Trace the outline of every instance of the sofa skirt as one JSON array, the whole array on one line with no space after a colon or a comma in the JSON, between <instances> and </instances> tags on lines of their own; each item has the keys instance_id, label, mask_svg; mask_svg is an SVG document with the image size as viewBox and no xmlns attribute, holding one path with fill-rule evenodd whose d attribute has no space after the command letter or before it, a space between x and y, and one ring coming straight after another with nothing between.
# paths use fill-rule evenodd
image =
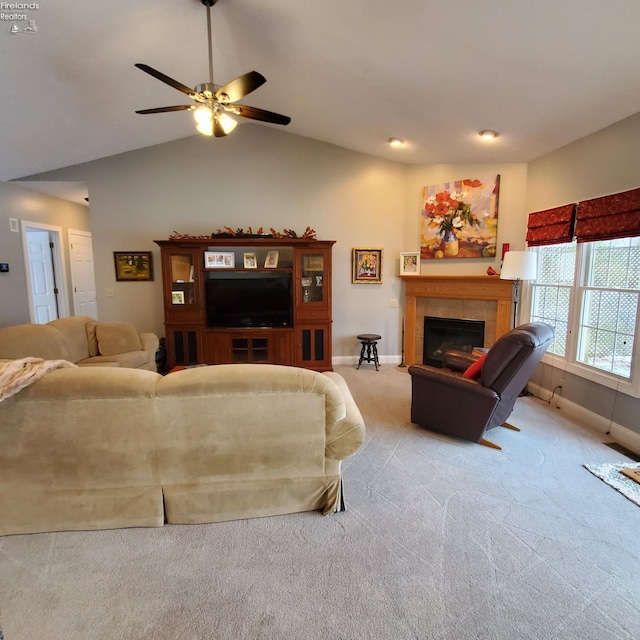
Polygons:
<instances>
[{"instance_id":1,"label":"sofa skirt","mask_svg":"<svg viewBox=\"0 0 640 640\"><path fill-rule=\"evenodd\" d=\"M280 515L305 511L320 510L325 515L339 511L342 503L342 481L341 474L331 476L298 478L271 479L191 484L177 484L163 487L166 520L167 524L197 524Z\"/></svg>"},{"instance_id":2,"label":"sofa skirt","mask_svg":"<svg viewBox=\"0 0 640 640\"><path fill-rule=\"evenodd\" d=\"M164 525L164 514L161 488L157 486L150 487L124 487L78 490L38 490L34 492L0 493L0 535L63 531L94 530L133 527L159 527Z\"/></svg>"}]
</instances>

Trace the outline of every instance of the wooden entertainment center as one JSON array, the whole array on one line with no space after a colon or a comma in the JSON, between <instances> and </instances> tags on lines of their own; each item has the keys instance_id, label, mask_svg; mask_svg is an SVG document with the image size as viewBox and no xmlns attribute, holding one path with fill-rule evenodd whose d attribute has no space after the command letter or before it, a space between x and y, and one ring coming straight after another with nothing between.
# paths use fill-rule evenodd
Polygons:
<instances>
[{"instance_id":1,"label":"wooden entertainment center","mask_svg":"<svg viewBox=\"0 0 640 640\"><path fill-rule=\"evenodd\" d=\"M154 241L161 249L164 309L168 369L179 365L239 363L267 363L297 366L322 371L331 371L331 253L334 242L309 239L243 236L238 237L186 238Z\"/></svg>"}]
</instances>

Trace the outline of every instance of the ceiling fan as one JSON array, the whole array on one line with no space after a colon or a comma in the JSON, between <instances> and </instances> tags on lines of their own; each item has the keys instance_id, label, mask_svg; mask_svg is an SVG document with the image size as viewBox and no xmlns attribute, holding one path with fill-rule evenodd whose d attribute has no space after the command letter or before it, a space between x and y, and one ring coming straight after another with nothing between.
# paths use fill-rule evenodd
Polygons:
<instances>
[{"instance_id":1,"label":"ceiling fan","mask_svg":"<svg viewBox=\"0 0 640 640\"><path fill-rule=\"evenodd\" d=\"M214 85L210 9L219 0L200 0L206 6L209 62L209 82L198 85L192 89L149 66L141 63L134 64L136 67L174 88L189 96L196 104L180 105L139 110L135 113L142 114L152 114L179 111L193 111L198 131L204 135L227 136L237 124L232 115L286 126L291 121L291 117L245 105L235 103L261 86L267 81L259 72L251 71L222 86Z\"/></svg>"}]
</instances>

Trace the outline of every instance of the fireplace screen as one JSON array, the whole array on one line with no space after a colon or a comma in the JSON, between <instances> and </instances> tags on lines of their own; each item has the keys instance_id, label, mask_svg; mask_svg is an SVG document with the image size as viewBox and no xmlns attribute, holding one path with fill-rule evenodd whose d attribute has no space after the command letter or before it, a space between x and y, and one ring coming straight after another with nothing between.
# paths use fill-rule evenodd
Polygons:
<instances>
[{"instance_id":1,"label":"fireplace screen","mask_svg":"<svg viewBox=\"0 0 640 640\"><path fill-rule=\"evenodd\" d=\"M442 367L442 360L445 353L450 350L460 350L471 352L474 347L484 347L484 333L485 325L484 321L463 319L459 319L425 316L424 321L424 337L423 364Z\"/></svg>"}]
</instances>

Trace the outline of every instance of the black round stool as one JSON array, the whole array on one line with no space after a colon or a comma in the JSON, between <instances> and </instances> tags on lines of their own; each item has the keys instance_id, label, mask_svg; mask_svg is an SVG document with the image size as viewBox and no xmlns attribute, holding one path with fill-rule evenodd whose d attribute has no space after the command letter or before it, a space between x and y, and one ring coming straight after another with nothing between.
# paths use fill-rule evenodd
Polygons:
<instances>
[{"instance_id":1,"label":"black round stool","mask_svg":"<svg viewBox=\"0 0 640 640\"><path fill-rule=\"evenodd\" d=\"M368 363L374 362L376 370L378 372L379 363L377 349L377 341L381 339L381 336L377 334L360 334L356 338L361 341L362 346L359 361L357 366L357 370L364 361Z\"/></svg>"}]
</instances>

